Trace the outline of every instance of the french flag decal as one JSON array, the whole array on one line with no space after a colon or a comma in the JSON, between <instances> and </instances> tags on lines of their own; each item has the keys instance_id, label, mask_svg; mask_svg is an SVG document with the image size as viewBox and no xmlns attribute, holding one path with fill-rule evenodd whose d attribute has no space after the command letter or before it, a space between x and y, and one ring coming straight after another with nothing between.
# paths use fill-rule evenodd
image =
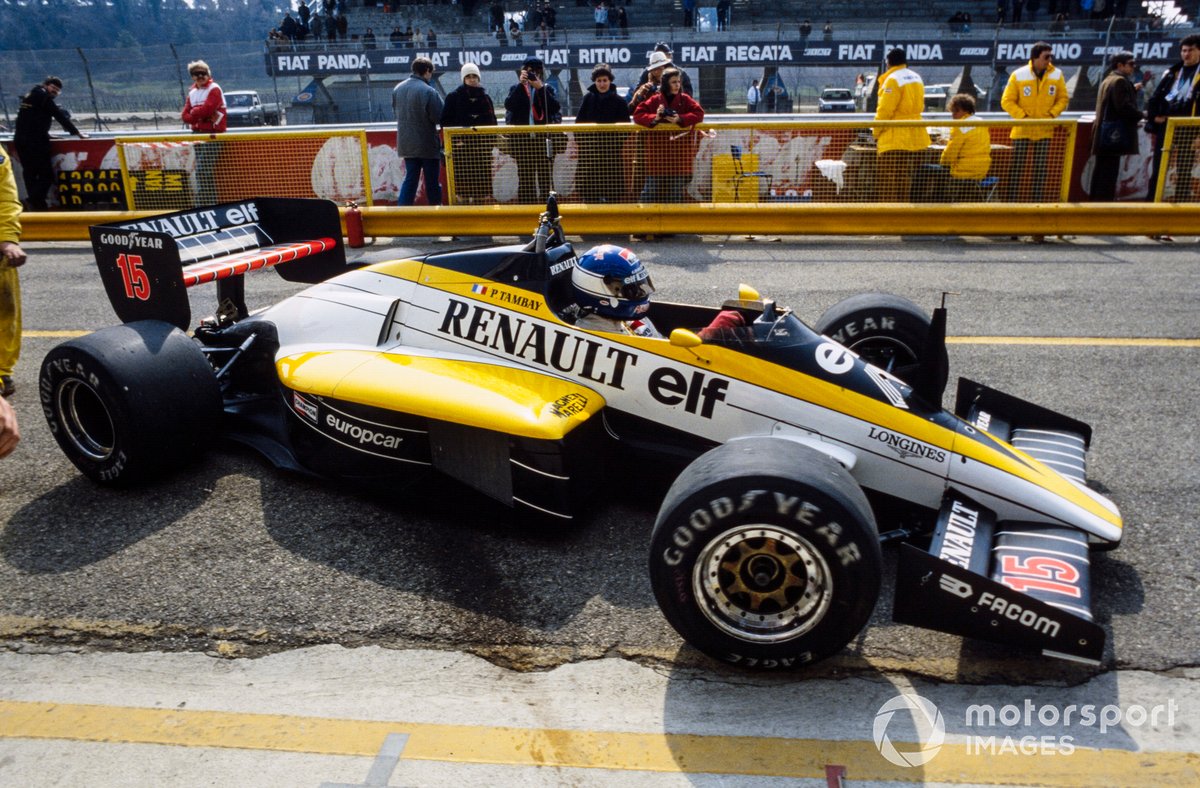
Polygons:
<instances>
[{"instance_id":1,"label":"french flag decal","mask_svg":"<svg viewBox=\"0 0 1200 788\"><path fill-rule=\"evenodd\" d=\"M479 284L472 285L472 292L481 295L485 295L489 292L489 288L487 286Z\"/></svg>"}]
</instances>

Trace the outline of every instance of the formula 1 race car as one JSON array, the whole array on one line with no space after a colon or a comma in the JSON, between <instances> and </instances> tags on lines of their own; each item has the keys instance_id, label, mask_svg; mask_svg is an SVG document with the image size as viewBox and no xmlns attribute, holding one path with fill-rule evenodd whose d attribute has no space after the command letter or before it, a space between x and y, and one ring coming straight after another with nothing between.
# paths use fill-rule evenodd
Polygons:
<instances>
[{"instance_id":1,"label":"formula 1 race car","mask_svg":"<svg viewBox=\"0 0 1200 788\"><path fill-rule=\"evenodd\" d=\"M347 264L336 206L325 201L258 199L91 228L94 249L107 294L123 324L63 343L46 355L39 380L45 415L62 450L87 477L104 484L133 484L198 456L218 432L254 447L278 466L343 479L397 481L434 469L529 515L566 522L590 504L583 480L597 478L606 451L675 459L682 469L663 499L649 545L653 591L666 618L689 643L719 660L760 668L794 668L837 652L867 624L880 590L881 542L903 538L893 614L898 622L1038 649L1049 655L1095 663L1102 657L1105 633L1091 618L1088 549L1118 544L1123 522L1115 505L1085 485L1088 425L963 378L952 411L940 408L948 376L943 307L928 315L901 297L877 294L856 295L831 308L813 327L748 287L719 308L648 300L649 281L629 250L616 250L637 274L616 279L587 270L565 237L553 195L530 243L442 252L368 265ZM599 303L636 302L653 331L596 329L580 304L580 275L595 275ZM265 266L312 287L252 315L245 306L243 273ZM188 286L215 281L220 306L192 330Z\"/></svg>"}]
</instances>

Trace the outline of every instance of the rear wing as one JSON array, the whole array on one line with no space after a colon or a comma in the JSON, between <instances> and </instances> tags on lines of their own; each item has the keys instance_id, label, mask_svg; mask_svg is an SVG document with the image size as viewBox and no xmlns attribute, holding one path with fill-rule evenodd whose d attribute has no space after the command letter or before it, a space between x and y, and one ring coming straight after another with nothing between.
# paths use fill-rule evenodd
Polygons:
<instances>
[{"instance_id":1,"label":"rear wing","mask_svg":"<svg viewBox=\"0 0 1200 788\"><path fill-rule=\"evenodd\" d=\"M256 198L90 228L93 251L108 298L122 322L150 319L165 321L187 330L192 319L186 288L215 281L219 303L234 310L238 318L247 316L242 275L250 271L275 266L284 280L315 284L348 270L337 205L331 201L312 199Z\"/></svg>"}]
</instances>

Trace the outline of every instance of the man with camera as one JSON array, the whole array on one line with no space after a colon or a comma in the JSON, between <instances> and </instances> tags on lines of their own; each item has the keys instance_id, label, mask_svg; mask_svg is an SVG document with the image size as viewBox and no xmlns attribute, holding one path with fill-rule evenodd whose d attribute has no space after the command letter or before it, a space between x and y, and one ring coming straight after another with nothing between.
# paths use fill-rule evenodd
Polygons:
<instances>
[{"instance_id":1,"label":"man with camera","mask_svg":"<svg viewBox=\"0 0 1200 788\"><path fill-rule=\"evenodd\" d=\"M539 204L544 202L553 187L552 175L554 157L566 147L564 135L514 131L507 134L507 152L516 160L518 168L518 202L522 204ZM544 64L539 58L530 57L523 63L518 83L511 87L505 101L505 123L511 127L553 125L561 123L561 106L552 87L546 83Z\"/></svg>"},{"instance_id":2,"label":"man with camera","mask_svg":"<svg viewBox=\"0 0 1200 788\"><path fill-rule=\"evenodd\" d=\"M1200 34L1193 34L1182 39L1180 51L1181 60L1172 66L1164 73L1147 105L1146 131L1154 135L1153 166L1149 200L1153 201L1160 171L1168 117L1196 117L1200 88ZM1175 190L1176 200L1186 200L1190 198L1192 183L1191 172L1195 159L1195 152L1190 144L1191 140L1185 138L1181 146L1177 130L1176 151L1171 160L1176 164L1177 181Z\"/></svg>"}]
</instances>

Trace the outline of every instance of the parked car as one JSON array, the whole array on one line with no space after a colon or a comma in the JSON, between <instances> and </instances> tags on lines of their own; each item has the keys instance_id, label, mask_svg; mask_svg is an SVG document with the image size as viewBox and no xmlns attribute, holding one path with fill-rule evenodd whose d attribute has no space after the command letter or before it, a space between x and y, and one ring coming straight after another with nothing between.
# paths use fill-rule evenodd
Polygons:
<instances>
[{"instance_id":1,"label":"parked car","mask_svg":"<svg viewBox=\"0 0 1200 788\"><path fill-rule=\"evenodd\" d=\"M818 99L818 112L855 112L856 108L854 96L851 89L837 88L825 88Z\"/></svg>"},{"instance_id":2,"label":"parked car","mask_svg":"<svg viewBox=\"0 0 1200 788\"><path fill-rule=\"evenodd\" d=\"M261 101L257 91L251 90L241 90L224 92L228 116L228 126L260 126L267 125L280 126L283 121L283 112L278 103L265 103Z\"/></svg>"}]
</instances>

